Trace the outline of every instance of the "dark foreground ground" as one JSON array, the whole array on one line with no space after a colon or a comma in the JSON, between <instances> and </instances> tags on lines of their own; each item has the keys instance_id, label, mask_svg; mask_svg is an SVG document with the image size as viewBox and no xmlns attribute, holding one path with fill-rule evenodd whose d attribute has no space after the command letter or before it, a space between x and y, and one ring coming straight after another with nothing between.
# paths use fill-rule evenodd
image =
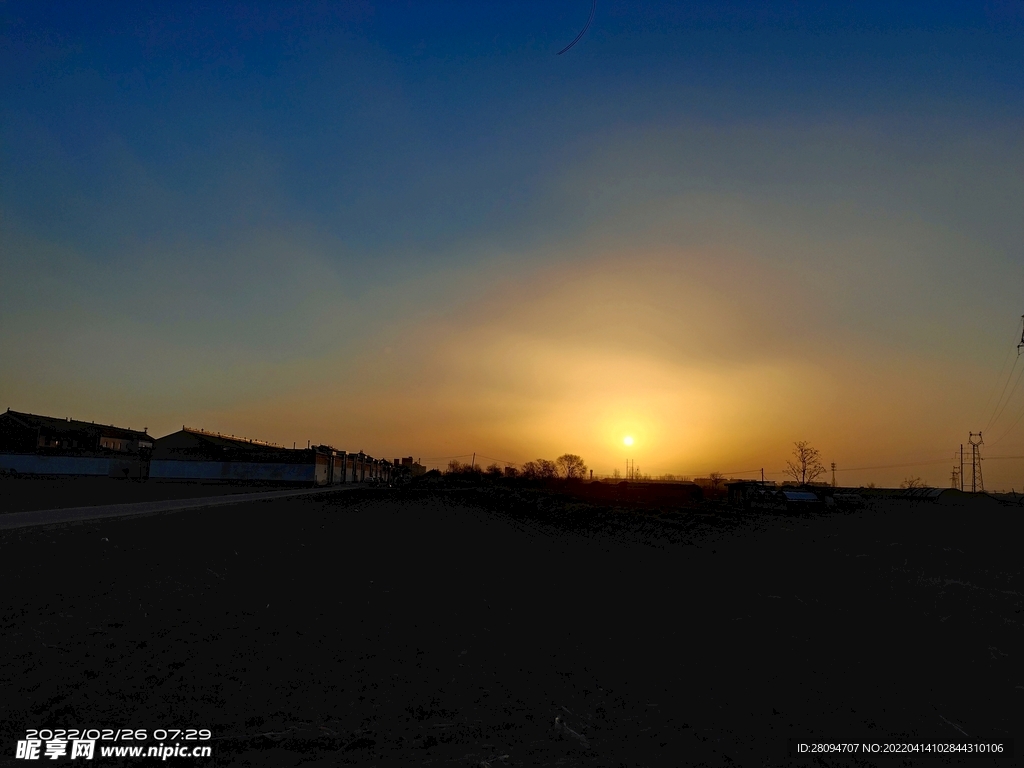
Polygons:
<instances>
[{"instance_id":1,"label":"dark foreground ground","mask_svg":"<svg viewBox=\"0 0 1024 768\"><path fill-rule=\"evenodd\" d=\"M1020 737L1024 702L1024 582L1021 575L1021 512L996 506L944 508L895 502L869 510L815 517L682 513L667 516L601 511L538 494L513 498L504 491L365 491L0 534L0 764L14 764L15 744L27 728L210 728L214 756L209 760L169 759L170 763L218 765L713 766L754 765L1011 765L1012 759L790 759L786 739L901 741L911 739L954 741ZM582 740L554 725L556 716Z\"/></svg>"},{"instance_id":2,"label":"dark foreground ground","mask_svg":"<svg viewBox=\"0 0 1024 768\"><path fill-rule=\"evenodd\" d=\"M0 475L0 513L36 510L194 498L273 490L294 487L294 484L237 482L146 480L94 477L21 476Z\"/></svg>"}]
</instances>

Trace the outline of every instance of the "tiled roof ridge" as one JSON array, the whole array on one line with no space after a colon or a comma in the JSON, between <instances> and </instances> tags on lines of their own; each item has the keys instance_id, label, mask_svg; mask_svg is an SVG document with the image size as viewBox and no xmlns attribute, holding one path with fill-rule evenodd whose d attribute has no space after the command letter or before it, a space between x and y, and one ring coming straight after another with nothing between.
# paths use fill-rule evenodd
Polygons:
<instances>
[{"instance_id":1,"label":"tiled roof ridge","mask_svg":"<svg viewBox=\"0 0 1024 768\"><path fill-rule=\"evenodd\" d=\"M286 447L272 442L238 436L231 434L225 434L217 432L209 431L200 428L188 427L183 424L182 431L189 433L202 435L241 443L250 444L283 449Z\"/></svg>"},{"instance_id":2,"label":"tiled roof ridge","mask_svg":"<svg viewBox=\"0 0 1024 768\"><path fill-rule=\"evenodd\" d=\"M121 427L116 425L93 422L88 422L68 417L63 418L25 412L19 412L12 409L8 408L6 413L17 419L20 417L39 420L43 422L50 422L54 424L62 424L66 426L81 425L84 427L88 427L112 429L130 433L152 439L146 430L137 430L126 427Z\"/></svg>"}]
</instances>

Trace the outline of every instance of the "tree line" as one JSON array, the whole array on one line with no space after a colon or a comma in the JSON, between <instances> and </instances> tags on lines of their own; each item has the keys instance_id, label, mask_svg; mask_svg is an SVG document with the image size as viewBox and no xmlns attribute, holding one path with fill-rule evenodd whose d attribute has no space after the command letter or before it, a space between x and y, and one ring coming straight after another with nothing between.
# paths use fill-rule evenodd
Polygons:
<instances>
[{"instance_id":1,"label":"tree line","mask_svg":"<svg viewBox=\"0 0 1024 768\"><path fill-rule=\"evenodd\" d=\"M456 475L461 474L486 474L496 477L517 477L529 480L559 479L574 480L581 480L586 477L588 469L582 457L576 454L566 453L553 460L539 458L525 463L519 467L511 466L502 466L494 462L483 471L478 464L462 463L454 459L449 462L446 474Z\"/></svg>"},{"instance_id":2,"label":"tree line","mask_svg":"<svg viewBox=\"0 0 1024 768\"><path fill-rule=\"evenodd\" d=\"M553 460L539 458L525 463L518 467L493 463L483 470L477 464L463 463L453 459L449 462L446 474L485 474L495 477L515 477L531 480L563 479L572 480L582 480L587 476L588 468L582 457L576 454L566 453ZM812 483L827 472L821 460L821 452L806 441L798 441L793 444L792 459L787 463L783 473L797 483L803 485ZM712 472L705 478L696 478L694 482L704 487L714 499L726 479L721 472ZM925 486L920 477L909 477L901 484L902 488L916 488ZM687 480L683 476L663 475L656 479L664 481ZM638 480L651 480L650 475L642 475L634 468L631 479ZM612 475L612 479L620 479L620 472L616 469Z\"/></svg>"}]
</instances>

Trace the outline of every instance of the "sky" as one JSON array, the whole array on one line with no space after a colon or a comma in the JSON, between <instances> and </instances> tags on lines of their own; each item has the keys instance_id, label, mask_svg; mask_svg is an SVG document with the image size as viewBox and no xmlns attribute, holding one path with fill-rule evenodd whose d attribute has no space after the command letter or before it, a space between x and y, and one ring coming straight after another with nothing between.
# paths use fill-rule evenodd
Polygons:
<instances>
[{"instance_id":1,"label":"sky","mask_svg":"<svg viewBox=\"0 0 1024 768\"><path fill-rule=\"evenodd\" d=\"M513 462L577 452L599 476L623 470L629 458L647 475L760 474L779 480L795 441L809 440L842 483L895 485L909 477L948 486L955 453L971 432L983 430L986 487L1024 489L1024 385L1016 386L1024 290L1024 0L957 2L597 2L593 23L576 46L557 56L586 24L592 2L199 3L26 3L0 1L0 361L0 407L169 433L185 425L289 444L310 441L391 458L410 455L443 466L452 455Z\"/></svg>"}]
</instances>

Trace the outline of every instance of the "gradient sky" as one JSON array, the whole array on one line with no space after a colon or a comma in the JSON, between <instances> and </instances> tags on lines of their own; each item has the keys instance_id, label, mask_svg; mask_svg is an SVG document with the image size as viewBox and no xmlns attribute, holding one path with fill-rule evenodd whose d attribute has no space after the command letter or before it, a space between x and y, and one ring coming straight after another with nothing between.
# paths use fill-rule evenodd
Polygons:
<instances>
[{"instance_id":1,"label":"gradient sky","mask_svg":"<svg viewBox=\"0 0 1024 768\"><path fill-rule=\"evenodd\" d=\"M514 462L575 451L599 474L622 468L628 455L649 474L781 470L794 440L808 440L841 469L840 482L894 484L909 476L948 485L953 453L972 431L985 428L988 487L1024 487L1024 458L1024 436L1024 383L991 425L1001 365L1020 339L1024 289L1024 2L598 2L593 25L575 49L555 55L586 23L591 2L231 4L0 3L0 407L170 432L184 424L285 443L311 440L385 456L442 457L473 452Z\"/></svg>"}]
</instances>

